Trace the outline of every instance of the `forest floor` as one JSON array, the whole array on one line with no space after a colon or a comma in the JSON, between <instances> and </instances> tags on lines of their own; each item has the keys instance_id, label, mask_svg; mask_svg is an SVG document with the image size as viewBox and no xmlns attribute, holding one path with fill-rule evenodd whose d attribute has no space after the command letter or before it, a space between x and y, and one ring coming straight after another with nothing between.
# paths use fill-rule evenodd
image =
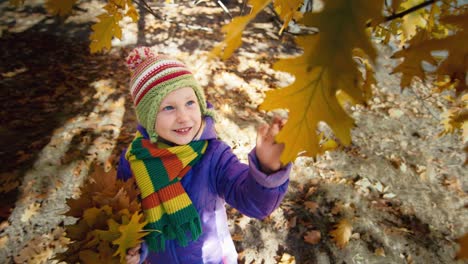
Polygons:
<instances>
[{"instance_id":1,"label":"forest floor","mask_svg":"<svg viewBox=\"0 0 468 264\"><path fill-rule=\"evenodd\" d=\"M136 44L152 46L187 63L205 89L209 101L213 103L219 114L218 129L220 135L244 162L255 141L255 127L273 115L256 110L267 90L285 86L293 80L292 76L272 70L272 66L277 57L298 54L290 33L278 36L279 25L271 14L261 13L245 32L243 45L228 61L208 60L207 55L213 46L222 40L221 27L231 19L215 2L203 2L196 6L189 4L162 4L154 7L164 19L157 19L148 13L138 26L126 21L123 41L114 41L112 50L106 54L90 55L88 48L91 22L102 6L100 1L81 1L71 17L60 19L47 16L41 1L26 1L25 7L17 10L9 6L7 1L0 1L0 76L1 94L0 127L2 165L0 169L0 263L54 263L52 255L65 249L67 240L63 233L63 226L74 221L64 216L66 199L79 196L79 188L87 178L90 165L96 161L107 167L116 166L118 156L132 139L136 121L127 87L129 75L124 63L125 56ZM441 96L433 93L430 86L419 82L401 92L398 76L389 74L397 62L389 58L392 52L388 47L377 46L379 51L376 73L378 83L369 105L348 107L347 111L357 121L352 133L353 144L315 158L298 158L295 162L288 193L280 208L263 221L247 218L228 206L230 226L239 254L239 263L463 263L467 262L453 260L458 250L456 239L468 232L468 181L462 142L457 134L438 136L442 129L439 119L446 105ZM330 233L345 218L352 229L349 243L342 249L336 246ZM240 2L228 6L234 16L240 13Z\"/></svg>"}]
</instances>

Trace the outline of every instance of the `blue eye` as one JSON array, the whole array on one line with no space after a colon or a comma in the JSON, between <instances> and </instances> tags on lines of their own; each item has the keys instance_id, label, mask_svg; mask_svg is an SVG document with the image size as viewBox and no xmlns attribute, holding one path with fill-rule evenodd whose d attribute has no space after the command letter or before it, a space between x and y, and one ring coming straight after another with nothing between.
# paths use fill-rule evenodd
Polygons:
<instances>
[{"instance_id":1,"label":"blue eye","mask_svg":"<svg viewBox=\"0 0 468 264\"><path fill-rule=\"evenodd\" d=\"M166 106L161 109L164 111L169 111L174 109L174 107L172 106Z\"/></svg>"},{"instance_id":2,"label":"blue eye","mask_svg":"<svg viewBox=\"0 0 468 264\"><path fill-rule=\"evenodd\" d=\"M195 104L197 103L193 100L191 100L187 102L187 105L190 106Z\"/></svg>"}]
</instances>

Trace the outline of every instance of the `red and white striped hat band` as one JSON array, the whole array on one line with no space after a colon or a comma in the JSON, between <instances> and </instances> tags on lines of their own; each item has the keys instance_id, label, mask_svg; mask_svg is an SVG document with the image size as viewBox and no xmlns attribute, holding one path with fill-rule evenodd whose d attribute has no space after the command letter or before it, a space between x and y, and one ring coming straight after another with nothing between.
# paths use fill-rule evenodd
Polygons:
<instances>
[{"instance_id":1,"label":"red and white striped hat band","mask_svg":"<svg viewBox=\"0 0 468 264\"><path fill-rule=\"evenodd\" d=\"M148 58L136 68L132 75L130 86L130 91L135 105L136 107L146 93L154 87L163 84L164 82L183 75L192 74L186 67L186 66L179 61L162 56Z\"/></svg>"}]
</instances>

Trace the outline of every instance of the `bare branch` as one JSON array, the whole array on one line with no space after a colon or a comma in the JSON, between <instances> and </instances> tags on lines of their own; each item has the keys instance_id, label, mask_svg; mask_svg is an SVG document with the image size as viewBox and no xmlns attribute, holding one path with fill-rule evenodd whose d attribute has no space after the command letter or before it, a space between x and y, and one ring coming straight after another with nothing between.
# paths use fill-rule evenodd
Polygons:
<instances>
[{"instance_id":1,"label":"bare branch","mask_svg":"<svg viewBox=\"0 0 468 264\"><path fill-rule=\"evenodd\" d=\"M159 19L164 19L161 16L154 12L154 11L148 4L145 0L137 0L135 1L134 1L139 7L145 10L151 14L156 18Z\"/></svg>"},{"instance_id":2,"label":"bare branch","mask_svg":"<svg viewBox=\"0 0 468 264\"><path fill-rule=\"evenodd\" d=\"M399 13L394 14L390 16L384 18L384 21L387 22L395 19L400 18L410 13L414 12L418 10L434 3L441 0L430 0L428 1L427 1L412 7L405 10Z\"/></svg>"}]
</instances>

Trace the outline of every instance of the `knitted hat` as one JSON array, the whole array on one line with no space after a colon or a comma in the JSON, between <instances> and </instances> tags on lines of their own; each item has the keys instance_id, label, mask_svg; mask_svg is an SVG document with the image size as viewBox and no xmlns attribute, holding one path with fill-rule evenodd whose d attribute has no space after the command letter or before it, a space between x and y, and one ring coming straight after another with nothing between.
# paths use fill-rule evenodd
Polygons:
<instances>
[{"instance_id":1,"label":"knitted hat","mask_svg":"<svg viewBox=\"0 0 468 264\"><path fill-rule=\"evenodd\" d=\"M212 114L207 108L207 104L203 90L192 74L182 62L161 54L156 54L153 50L148 47L138 47L130 52L126 60L127 66L131 72L130 83L130 91L134 104L138 121L148 132L150 139L153 143L157 141L158 136L155 130L156 117L158 113L161 102L166 95L175 90L186 87L192 87L197 97L201 112L203 116L208 115L212 116Z\"/></svg>"}]
</instances>

